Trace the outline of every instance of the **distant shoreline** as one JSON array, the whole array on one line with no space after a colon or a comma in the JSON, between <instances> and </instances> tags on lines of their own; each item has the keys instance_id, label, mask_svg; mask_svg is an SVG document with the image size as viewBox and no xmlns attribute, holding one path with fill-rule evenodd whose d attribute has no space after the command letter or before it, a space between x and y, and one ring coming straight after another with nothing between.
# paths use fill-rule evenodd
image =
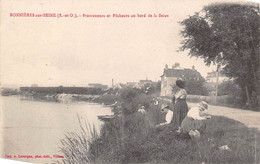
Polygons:
<instances>
[{"instance_id":1,"label":"distant shoreline","mask_svg":"<svg viewBox=\"0 0 260 164\"><path fill-rule=\"evenodd\" d=\"M20 93L20 97L21 99L34 100L41 100L50 101L63 102L80 101L93 101L101 96L99 95L95 95L77 94L72 94L58 93L54 94L44 93L22 93L24 92Z\"/></svg>"},{"instance_id":2,"label":"distant shoreline","mask_svg":"<svg viewBox=\"0 0 260 164\"><path fill-rule=\"evenodd\" d=\"M18 89L5 88L1 88L1 95L4 96L8 96L19 95L21 99L32 100L56 101L58 102L71 101L93 101L97 98L101 96L104 92L101 88L81 87L65 87L59 86L61 87L20 87L20 90Z\"/></svg>"}]
</instances>

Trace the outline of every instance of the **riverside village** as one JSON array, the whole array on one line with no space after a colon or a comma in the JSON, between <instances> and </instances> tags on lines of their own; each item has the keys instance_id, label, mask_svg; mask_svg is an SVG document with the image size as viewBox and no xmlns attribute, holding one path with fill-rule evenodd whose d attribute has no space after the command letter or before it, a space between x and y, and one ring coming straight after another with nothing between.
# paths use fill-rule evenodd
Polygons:
<instances>
[{"instance_id":1,"label":"riverside village","mask_svg":"<svg viewBox=\"0 0 260 164\"><path fill-rule=\"evenodd\" d=\"M18 1L1 1L4 7L1 27L3 32L1 47L1 59L0 132L0 157L6 159L34 163L83 164L122 164L135 163L154 164L161 163L186 164L190 163L203 164L260 164L260 14L259 3L210 3L206 1L187 2L167 1L167 3L155 1L148 3L130 1L113 3L104 1L71 1L59 3L53 2L36 3L23 1L23 5ZM10 17L10 13L32 9L36 12L52 9L58 12L62 11L76 9L91 16L83 18L57 18ZM91 14L102 14L113 10L117 15L110 17L92 17ZM132 13L122 13L118 11L129 11L138 12L145 15L134 18L126 15ZM153 11L155 13L142 13L144 9ZM155 12L163 13L157 17Z\"/></svg>"},{"instance_id":2,"label":"riverside village","mask_svg":"<svg viewBox=\"0 0 260 164\"><path fill-rule=\"evenodd\" d=\"M111 81L111 86L95 83L90 83L85 87L69 86L43 87L33 84L27 87L13 88L1 88L1 93L3 97L17 97L22 104L28 101L40 102L40 106L46 106L41 103L48 102L52 102L65 108L65 111L57 111L66 113L77 112L78 121L73 120L73 125L80 127L78 130L67 134L63 137L64 133L54 136L57 138L53 145L57 145L57 139L61 144L58 150L62 153L54 155L60 158L53 158L59 162L67 163L76 163L83 160L83 163L90 163L94 162L103 163L107 163L150 162L154 163L161 162L185 163L188 161L204 163L231 163L238 160L240 161L253 163L259 160L260 144L259 122L257 118L260 116L259 108L254 109L250 109L248 105L243 106L239 92L239 87L231 80L222 74L219 70L208 72L204 79L194 66L191 68L182 68L180 63L175 63L170 67L166 64L162 70L162 74L159 81L154 81L147 79L136 82L115 83L113 78ZM105 108L109 108L109 112L99 112L95 115L89 114L98 107L90 106L82 106L80 110L74 105L83 102L99 104ZM30 162L39 161L46 162L46 158L25 158L19 160ZM182 116L181 121L176 116L180 117L183 114L177 112L178 107L187 108L186 117ZM200 115L195 117L197 108ZM83 118L84 113L91 117ZM241 114L249 120L242 119ZM15 159L9 155L5 158ZM194 118L190 120L189 115ZM90 121L94 117L95 121ZM97 125L98 121L102 125ZM83 108L87 108L82 112Z\"/></svg>"}]
</instances>

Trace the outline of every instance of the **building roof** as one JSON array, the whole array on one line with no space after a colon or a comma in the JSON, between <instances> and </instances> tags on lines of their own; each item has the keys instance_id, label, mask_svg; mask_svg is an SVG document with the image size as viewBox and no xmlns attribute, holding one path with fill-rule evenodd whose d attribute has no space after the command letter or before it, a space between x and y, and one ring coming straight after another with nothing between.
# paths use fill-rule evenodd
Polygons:
<instances>
[{"instance_id":1,"label":"building roof","mask_svg":"<svg viewBox=\"0 0 260 164\"><path fill-rule=\"evenodd\" d=\"M162 76L161 77L163 76L168 77L181 77L192 74L193 75L200 75L199 72L195 71L197 70L191 69L179 69L175 68L177 69L164 69L164 72Z\"/></svg>"},{"instance_id":2,"label":"building roof","mask_svg":"<svg viewBox=\"0 0 260 164\"><path fill-rule=\"evenodd\" d=\"M87 85L92 86L101 86L103 84L97 83L90 83Z\"/></svg>"},{"instance_id":3,"label":"building roof","mask_svg":"<svg viewBox=\"0 0 260 164\"><path fill-rule=\"evenodd\" d=\"M140 80L139 83L152 83L152 80Z\"/></svg>"}]
</instances>

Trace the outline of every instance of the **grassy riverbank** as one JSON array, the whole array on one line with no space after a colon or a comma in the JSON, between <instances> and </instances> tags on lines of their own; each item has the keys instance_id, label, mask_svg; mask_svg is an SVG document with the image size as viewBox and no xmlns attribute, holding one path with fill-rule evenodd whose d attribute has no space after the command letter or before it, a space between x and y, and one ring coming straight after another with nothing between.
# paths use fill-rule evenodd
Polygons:
<instances>
[{"instance_id":1,"label":"grassy riverbank","mask_svg":"<svg viewBox=\"0 0 260 164\"><path fill-rule=\"evenodd\" d=\"M249 128L239 122L223 117L214 116L209 120L205 120L207 124L206 131L202 134L200 139L195 141L190 139L189 135L180 135L175 132L171 125L166 125L162 127L156 127L156 125L163 121L165 114L160 112L160 105L154 105L151 96L140 93L136 90L128 89L121 91L117 100L119 105L113 108L122 115L112 120L105 123L99 135L86 125L87 129L82 126L82 134L78 135L74 134L63 140L64 145L61 149L64 155L63 163L152 163L240 163L260 163L260 132L255 129ZM137 112L139 104L145 106L146 113L144 114ZM230 150L221 150L218 148L225 145L229 146ZM87 130L91 132L92 138L85 135Z\"/></svg>"}]
</instances>

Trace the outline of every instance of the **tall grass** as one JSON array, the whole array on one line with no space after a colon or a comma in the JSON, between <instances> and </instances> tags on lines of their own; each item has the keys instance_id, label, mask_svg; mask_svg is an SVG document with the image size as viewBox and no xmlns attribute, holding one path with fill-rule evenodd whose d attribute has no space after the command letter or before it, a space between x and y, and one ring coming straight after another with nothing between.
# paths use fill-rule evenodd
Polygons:
<instances>
[{"instance_id":1,"label":"tall grass","mask_svg":"<svg viewBox=\"0 0 260 164\"><path fill-rule=\"evenodd\" d=\"M61 143L62 145L59 150L63 153L64 157L61 162L65 164L84 164L91 163L93 158L94 154L88 153L91 151L89 151L94 145L92 144L94 140L96 140L99 136L97 131L94 125L92 126L84 120L84 122L81 122L79 115L77 113L77 117L79 122L80 130L80 134L74 133L76 132L70 132L66 134L64 139L61 139Z\"/></svg>"}]
</instances>

